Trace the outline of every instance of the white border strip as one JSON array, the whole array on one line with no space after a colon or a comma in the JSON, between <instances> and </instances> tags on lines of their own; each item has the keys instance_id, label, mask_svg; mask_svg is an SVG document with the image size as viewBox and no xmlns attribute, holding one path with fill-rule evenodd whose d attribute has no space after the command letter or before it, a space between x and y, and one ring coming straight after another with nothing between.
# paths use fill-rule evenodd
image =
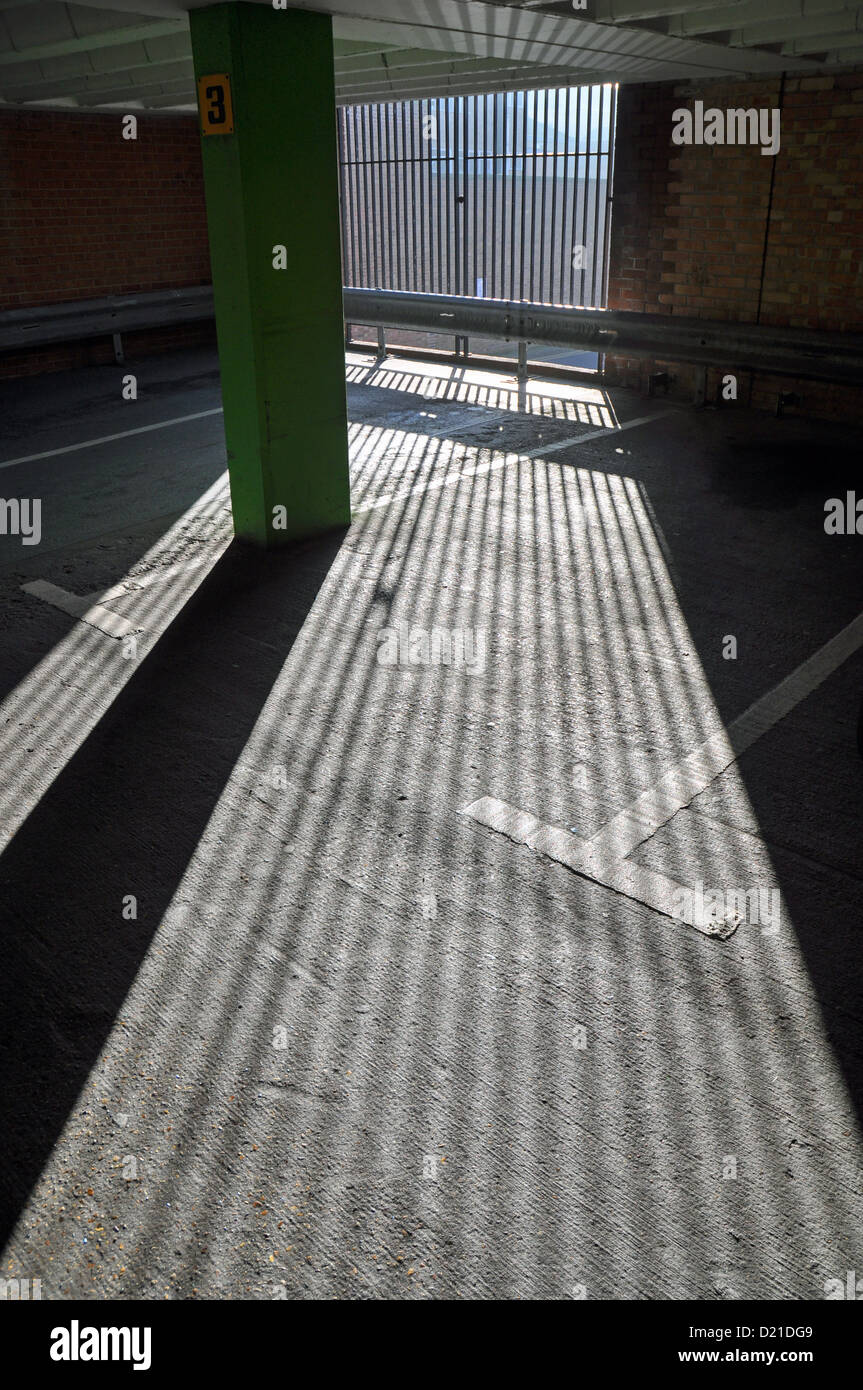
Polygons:
<instances>
[{"instance_id":1,"label":"white border strip","mask_svg":"<svg viewBox=\"0 0 863 1390\"><path fill-rule=\"evenodd\" d=\"M565 830L543 823L533 816L495 798L484 797L462 808L462 814L555 861L563 864L575 872L645 905L674 920L681 921L679 907L685 886L658 872L621 860L613 862L609 855L604 861L591 853L588 842ZM708 920L703 924L696 921L691 924L708 937L727 939L735 932L738 920Z\"/></svg>"},{"instance_id":2,"label":"white border strip","mask_svg":"<svg viewBox=\"0 0 863 1390\"><path fill-rule=\"evenodd\" d=\"M76 595L44 580L35 580L22 585L22 590L37 597L107 635L112 638L121 639L132 633L143 629L99 603L93 604L89 598Z\"/></svg>"},{"instance_id":3,"label":"white border strip","mask_svg":"<svg viewBox=\"0 0 863 1390\"><path fill-rule=\"evenodd\" d=\"M31 462L66 454L97 446L124 438L158 430L223 413L221 407L170 419L70 445L34 454L0 462L0 470Z\"/></svg>"},{"instance_id":4,"label":"white border strip","mask_svg":"<svg viewBox=\"0 0 863 1390\"><path fill-rule=\"evenodd\" d=\"M622 858L651 836L680 810L685 807L763 735L805 699L863 645L863 617L863 612L790 675L754 703L725 729L721 729L662 777L655 787L645 792L588 841L594 851Z\"/></svg>"},{"instance_id":5,"label":"white border strip","mask_svg":"<svg viewBox=\"0 0 863 1390\"><path fill-rule=\"evenodd\" d=\"M448 474L443 479L432 479L395 493L386 494L373 501L355 509L351 514L354 518L412 496L452 486L465 478L477 476L498 470L513 462L543 459L546 455L573 447L584 442L599 438L613 438L623 431L645 425L671 414L672 410L663 410L651 415L634 419L613 427L597 429L525 452L508 452L486 463L469 466L456 472ZM488 445L467 446L481 452L488 449Z\"/></svg>"},{"instance_id":6,"label":"white border strip","mask_svg":"<svg viewBox=\"0 0 863 1390\"><path fill-rule=\"evenodd\" d=\"M568 867L574 871L679 921L676 909L682 885L664 875L627 861L627 856L684 808L753 744L815 690L863 645L863 612L790 675L754 703L727 727L708 739L592 837L586 840L492 797L483 797L462 808L462 814ZM738 922L727 920L695 927L707 935L725 939L734 933Z\"/></svg>"}]
</instances>

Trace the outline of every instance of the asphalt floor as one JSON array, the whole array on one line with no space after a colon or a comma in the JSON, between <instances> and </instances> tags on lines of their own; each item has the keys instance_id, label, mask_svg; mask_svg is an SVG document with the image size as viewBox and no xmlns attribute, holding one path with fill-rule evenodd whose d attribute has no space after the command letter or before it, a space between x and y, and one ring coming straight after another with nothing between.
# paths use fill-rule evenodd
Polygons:
<instances>
[{"instance_id":1,"label":"asphalt floor","mask_svg":"<svg viewBox=\"0 0 863 1390\"><path fill-rule=\"evenodd\" d=\"M0 535L0 933L0 1197L3 1277L42 1278L42 1298L822 1298L825 1282L862 1268L863 767L855 741L863 684L863 539L824 532L825 502L859 486L859 441L845 427L727 407L700 411L596 384L572 386L352 353L347 362L354 523L345 531L265 556L232 545L217 360L198 350L0 384L0 494L41 501L40 544ZM486 797L580 843L654 808L605 881L468 814ZM781 923L746 919L724 940L655 909L637 887L649 875L704 891L781 894ZM696 749L730 749L669 800L658 793ZM426 637L464 658L422 662ZM137 374L138 400L122 400L121 376ZM740 719L758 735L736 750Z\"/></svg>"}]
</instances>

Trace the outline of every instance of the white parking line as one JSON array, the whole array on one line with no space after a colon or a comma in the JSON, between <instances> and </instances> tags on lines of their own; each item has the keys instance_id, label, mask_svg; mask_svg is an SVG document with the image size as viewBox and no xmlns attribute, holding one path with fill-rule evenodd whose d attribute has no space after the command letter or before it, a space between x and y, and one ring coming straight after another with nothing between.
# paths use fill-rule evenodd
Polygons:
<instances>
[{"instance_id":1,"label":"white parking line","mask_svg":"<svg viewBox=\"0 0 863 1390\"><path fill-rule=\"evenodd\" d=\"M757 740L818 687L851 655L863 645L863 614L860 614L788 677L754 703L725 729L721 729L699 747L587 842L597 853L609 853L615 858L623 858L652 835L674 815L685 807Z\"/></svg>"},{"instance_id":2,"label":"white parking line","mask_svg":"<svg viewBox=\"0 0 863 1390\"><path fill-rule=\"evenodd\" d=\"M593 439L614 437L623 431L645 425L672 413L669 409L648 416L640 417L609 428L600 428L525 452L510 452L499 455L488 462L467 467L438 479L432 479L394 493L384 495L372 502L355 509L351 514L356 517L415 495L452 486L465 478L477 476L501 469L511 462L541 459L552 453L570 448ZM488 445L471 446L477 453L488 451L497 454L496 450L490 450Z\"/></svg>"},{"instance_id":3,"label":"white parking line","mask_svg":"<svg viewBox=\"0 0 863 1390\"><path fill-rule=\"evenodd\" d=\"M99 603L94 604L90 598L74 594L46 581L36 580L21 585L22 589L113 638L119 640L134 632L142 630L126 619Z\"/></svg>"},{"instance_id":4,"label":"white parking line","mask_svg":"<svg viewBox=\"0 0 863 1390\"><path fill-rule=\"evenodd\" d=\"M222 406L173 418L82 441L77 443L24 456L0 461L0 470L96 447L125 438L155 431L224 413ZM541 450L535 450L518 456L528 458L540 456L545 452L551 452L568 447L574 443L641 425L671 412L663 410L655 415L630 421L616 427L603 428L575 438L546 446ZM447 422L427 433L436 436L447 433L450 428L464 426L465 420L460 418L457 422ZM503 416L503 412L493 411L482 416L485 424L492 415ZM387 498L370 505L374 507L395 499ZM470 408L481 413L482 406ZM371 509L365 506L360 512Z\"/></svg>"},{"instance_id":5,"label":"white parking line","mask_svg":"<svg viewBox=\"0 0 863 1390\"><path fill-rule=\"evenodd\" d=\"M166 420L112 434L83 441L70 445L0 462L0 469L5 469L22 464L70 453L97 446L124 438L162 429L222 413L222 407L212 409Z\"/></svg>"},{"instance_id":6,"label":"white parking line","mask_svg":"<svg viewBox=\"0 0 863 1390\"><path fill-rule=\"evenodd\" d=\"M562 864L583 876L600 883L669 917L677 918L676 906L686 887L665 875L612 856L592 853L589 842L570 832L548 824L495 798L484 797L462 808L462 814ZM725 939L733 934L738 924L736 919L706 920L703 924L697 920L692 924L705 935Z\"/></svg>"},{"instance_id":7,"label":"white parking line","mask_svg":"<svg viewBox=\"0 0 863 1390\"><path fill-rule=\"evenodd\" d=\"M574 871L677 920L681 884L664 875L629 862L627 856L688 805L743 753L816 689L863 645L863 614L859 615L788 677L754 703L726 728L713 735L589 839L546 823L495 798L486 796L462 808L462 814L567 866ZM725 920L694 926L708 935L726 938L735 932L737 921Z\"/></svg>"}]
</instances>

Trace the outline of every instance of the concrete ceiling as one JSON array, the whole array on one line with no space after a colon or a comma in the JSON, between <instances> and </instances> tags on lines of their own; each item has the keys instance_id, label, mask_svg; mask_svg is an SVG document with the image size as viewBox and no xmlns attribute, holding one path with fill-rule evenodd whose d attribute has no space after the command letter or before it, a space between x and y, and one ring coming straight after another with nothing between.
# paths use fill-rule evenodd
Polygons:
<instances>
[{"instance_id":1,"label":"concrete ceiling","mask_svg":"<svg viewBox=\"0 0 863 1390\"><path fill-rule=\"evenodd\" d=\"M337 100L345 104L482 91L604 82L636 82L811 71L863 64L863 0L586 0L585 10L574 9L574 0L286 0L289 7L326 11L334 16ZM201 0L0 0L0 105L105 110L192 110L195 95L187 15Z\"/></svg>"}]
</instances>

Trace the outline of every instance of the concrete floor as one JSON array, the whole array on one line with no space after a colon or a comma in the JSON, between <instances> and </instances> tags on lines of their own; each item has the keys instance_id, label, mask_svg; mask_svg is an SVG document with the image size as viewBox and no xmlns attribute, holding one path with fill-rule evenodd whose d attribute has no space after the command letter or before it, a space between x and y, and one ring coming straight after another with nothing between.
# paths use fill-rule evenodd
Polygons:
<instances>
[{"instance_id":1,"label":"concrete floor","mask_svg":"<svg viewBox=\"0 0 863 1390\"><path fill-rule=\"evenodd\" d=\"M490 796L584 839L595 835L798 668L861 613L861 539L824 535L824 502L858 482L859 442L844 429L532 382L520 401L513 379L351 356L348 365L355 519L349 532L264 558L231 547L216 361L206 353L186 353L0 385L0 460L47 454L0 473L2 495L42 498L42 544L0 536L0 687L3 743L0 1163L5 1277L42 1278L43 1298L491 1297L625 1299L822 1298L825 1281L863 1268L860 1027L863 966L863 769L854 744L863 673L860 635L818 684L809 664L783 718L771 696L761 738L667 812L626 861L684 884L782 890L781 931L745 921L728 940L713 939L628 894L463 814ZM476 669L379 664L379 628L401 625L467 630L486 646ZM38 580L90 601L64 611L23 586ZM139 401L120 402L120 374L138 373ZM722 658L726 636L737 637L737 660Z\"/></svg>"}]
</instances>

